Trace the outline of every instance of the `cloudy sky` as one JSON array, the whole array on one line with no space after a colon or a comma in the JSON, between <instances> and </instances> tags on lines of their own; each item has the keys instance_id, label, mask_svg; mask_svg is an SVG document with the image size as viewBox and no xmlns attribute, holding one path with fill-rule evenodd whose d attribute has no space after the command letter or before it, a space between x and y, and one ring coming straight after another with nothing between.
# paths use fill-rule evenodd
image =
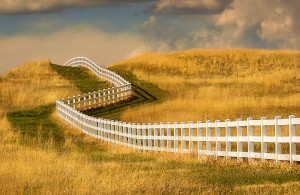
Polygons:
<instances>
[{"instance_id":1,"label":"cloudy sky","mask_svg":"<svg viewBox=\"0 0 300 195\"><path fill-rule=\"evenodd\" d=\"M77 56L86 56L99 64L104 65L126 58L132 57L149 51L166 52L198 48L255 48L278 49L300 49L300 0L294 0L0 0L0 74L22 63L42 58L49 58L55 63L62 64L72 57Z\"/></svg>"}]
</instances>

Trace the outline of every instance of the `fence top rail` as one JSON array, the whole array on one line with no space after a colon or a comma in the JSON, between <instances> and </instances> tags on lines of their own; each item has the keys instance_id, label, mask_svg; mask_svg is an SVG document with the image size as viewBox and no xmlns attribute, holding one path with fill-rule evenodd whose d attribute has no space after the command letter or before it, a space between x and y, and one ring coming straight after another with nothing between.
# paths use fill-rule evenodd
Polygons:
<instances>
[{"instance_id":1,"label":"fence top rail","mask_svg":"<svg viewBox=\"0 0 300 195\"><path fill-rule=\"evenodd\" d=\"M74 57L65 63L64 66L74 66L85 65L92 69L97 73L101 74L101 73L110 78L109 80L118 86L118 85L131 84L119 75L107 69L103 68L95 63L89 59L85 57Z\"/></svg>"},{"instance_id":2,"label":"fence top rail","mask_svg":"<svg viewBox=\"0 0 300 195\"><path fill-rule=\"evenodd\" d=\"M191 128L195 129L200 128L235 128L239 127L258 126L275 126L277 121L277 126L300 125L300 118L296 118L292 114L289 119L271 119L265 120L265 117L259 120L248 120L250 119L244 120L238 119L235 121L229 121L227 120L222 122L219 120L213 121L207 120L209 121L203 122L199 121L195 122L190 121L189 123L182 122L180 123L176 122L172 123L137 123L139 124L134 123L119 121L115 121L108 119L100 118L96 118L97 122L101 123L105 123L109 125L118 125L123 127L127 127L139 129L147 128L153 129L157 128L158 129L186 129ZM68 99L63 99L61 100L57 100L57 104L64 105L66 110L80 114L84 115L83 113L68 105L64 101Z\"/></svg>"}]
</instances>

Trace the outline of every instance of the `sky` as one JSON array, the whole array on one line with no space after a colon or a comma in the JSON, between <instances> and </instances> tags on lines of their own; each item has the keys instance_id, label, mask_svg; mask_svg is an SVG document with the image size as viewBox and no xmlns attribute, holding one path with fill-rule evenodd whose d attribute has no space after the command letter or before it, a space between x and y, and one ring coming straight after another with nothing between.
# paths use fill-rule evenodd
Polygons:
<instances>
[{"instance_id":1,"label":"sky","mask_svg":"<svg viewBox=\"0 0 300 195\"><path fill-rule=\"evenodd\" d=\"M43 58L51 59L52 63L63 64L72 57L81 56L87 57L99 64L104 66L120 60L137 56L147 52L170 52L184 50L204 48L251 48L300 50L300 0L294 0L63 0L0 0L0 74L24 63Z\"/></svg>"}]
</instances>

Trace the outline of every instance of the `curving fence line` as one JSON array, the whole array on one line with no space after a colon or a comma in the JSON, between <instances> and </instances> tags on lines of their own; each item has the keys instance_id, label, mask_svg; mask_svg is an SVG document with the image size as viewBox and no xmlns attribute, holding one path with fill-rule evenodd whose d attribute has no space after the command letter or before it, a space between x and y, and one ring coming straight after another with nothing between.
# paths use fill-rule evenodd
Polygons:
<instances>
[{"instance_id":1,"label":"curving fence line","mask_svg":"<svg viewBox=\"0 0 300 195\"><path fill-rule=\"evenodd\" d=\"M64 66L77 66L82 65L87 67L100 77L104 78L113 83L116 87L97 91L56 101L57 112L60 117L85 133L91 136L110 142L140 150L149 151L188 153L218 157L235 158L239 161L246 157L250 161L254 159L273 159L277 161L282 160L291 161L300 161L300 123L300 119L292 115L287 119L281 119L279 116L274 119L268 119L263 117L259 120L254 120L248 117L246 121L239 119L235 121L227 120L223 122L216 120L215 122L207 121L203 123L201 121L185 123L159 123L137 124L92 117L84 114L80 111L82 110L100 106L105 106L119 101L123 101L131 97L131 84L119 75L113 72L99 66L87 58L81 57L77 57L68 61ZM288 135L282 135L282 129L288 129ZM269 136L270 131L275 136Z\"/></svg>"}]
</instances>

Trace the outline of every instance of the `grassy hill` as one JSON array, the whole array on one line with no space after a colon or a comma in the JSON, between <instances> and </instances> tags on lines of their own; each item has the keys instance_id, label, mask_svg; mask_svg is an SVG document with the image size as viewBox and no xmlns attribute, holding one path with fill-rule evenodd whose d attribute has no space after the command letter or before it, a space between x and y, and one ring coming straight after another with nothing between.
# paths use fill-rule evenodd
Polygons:
<instances>
[{"instance_id":1,"label":"grassy hill","mask_svg":"<svg viewBox=\"0 0 300 195\"><path fill-rule=\"evenodd\" d=\"M281 193L296 194L300 192L300 165L291 167L288 162L280 162L277 166L274 161L263 163L256 161L250 164L230 161L203 158L199 160L193 155L149 153L142 153L123 147L112 145L84 135L61 120L55 113L55 99L108 87L110 84L98 78L85 68L63 67L51 64L50 60L42 60L26 64L0 77L0 157L0 194L58 193L95 194L162 193L166 194L183 193ZM109 68L134 83L135 99L113 106L90 111L86 114L133 122L169 121L218 119L243 117L247 114L257 113L256 117L295 114L299 117L299 52L251 50L203 50L165 54L148 54L113 65ZM254 73L240 74L245 69L237 68L233 63L243 61L250 63L252 59L255 63L269 64L282 61L277 70L271 68L257 69ZM207 60L213 62L216 67L224 61L224 72L220 74L209 70L209 63L205 66L200 63ZM196 69L201 66L197 74L180 71L179 66L191 65ZM192 65L189 61L196 61ZM270 106L268 111L263 110ZM263 56L269 56L266 60ZM264 108L259 108L259 104Z\"/></svg>"},{"instance_id":2,"label":"grassy hill","mask_svg":"<svg viewBox=\"0 0 300 195\"><path fill-rule=\"evenodd\" d=\"M196 50L165 54L150 53L131 59L119 62L111 66L117 68L124 69L133 73L140 79L156 84L162 89L169 92L171 95L169 99L161 104L147 105L137 108L129 109L121 115L121 119L125 121L137 122L169 122L219 120L242 118L252 117L255 119L259 119L264 116L269 118L273 118L278 115L286 118L290 115L300 116L300 51L245 50Z\"/></svg>"}]
</instances>

